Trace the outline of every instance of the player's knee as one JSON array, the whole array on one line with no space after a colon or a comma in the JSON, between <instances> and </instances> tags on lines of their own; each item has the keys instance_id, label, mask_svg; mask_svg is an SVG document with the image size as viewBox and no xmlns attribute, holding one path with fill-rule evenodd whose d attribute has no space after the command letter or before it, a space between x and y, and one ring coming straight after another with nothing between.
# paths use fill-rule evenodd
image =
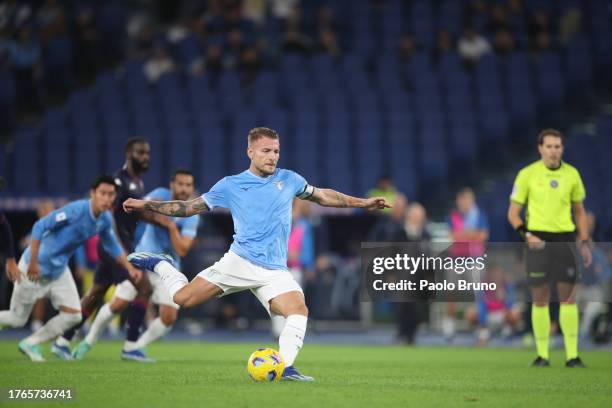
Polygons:
<instances>
[{"instance_id":1,"label":"player's knee","mask_svg":"<svg viewBox=\"0 0 612 408\"><path fill-rule=\"evenodd\" d=\"M76 325L80 323L82 318L81 310L75 313L76 312L63 312L63 311L59 313L61 313L63 319L68 327L71 327Z\"/></svg>"},{"instance_id":2,"label":"player's knee","mask_svg":"<svg viewBox=\"0 0 612 408\"><path fill-rule=\"evenodd\" d=\"M309 313L307 306L303 303L294 306L290 308L289 313L288 311L287 316L294 315L301 315L307 317L308 317L308 311Z\"/></svg>"},{"instance_id":3,"label":"player's knee","mask_svg":"<svg viewBox=\"0 0 612 408\"><path fill-rule=\"evenodd\" d=\"M129 303L127 300L119 298L115 298L112 302L109 307L112 313L116 314L120 313L128 307Z\"/></svg>"},{"instance_id":4,"label":"player's knee","mask_svg":"<svg viewBox=\"0 0 612 408\"><path fill-rule=\"evenodd\" d=\"M160 314L160 318L163 324L168 327L174 325L177 319L178 313L175 312L177 311L173 309L173 311L170 311L163 313Z\"/></svg>"}]
</instances>

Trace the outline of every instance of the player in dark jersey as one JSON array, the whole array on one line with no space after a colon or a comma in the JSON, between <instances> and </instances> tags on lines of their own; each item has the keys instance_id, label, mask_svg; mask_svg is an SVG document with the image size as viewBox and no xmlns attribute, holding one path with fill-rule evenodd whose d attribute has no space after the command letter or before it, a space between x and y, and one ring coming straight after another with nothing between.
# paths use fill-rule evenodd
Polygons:
<instances>
[{"instance_id":1,"label":"player in dark jersey","mask_svg":"<svg viewBox=\"0 0 612 408\"><path fill-rule=\"evenodd\" d=\"M129 253L134 250L136 229L138 222L142 220L164 226L165 217L140 216L126 213L123 209L121 204L128 198L142 198L145 194L143 181L140 176L149 169L150 149L148 142L141 138L132 138L125 144L125 162L123 166L114 176L117 189L117 195L113 205L113 217L115 221L115 228L120 241L125 251ZM118 265L114 260L99 244L98 251L100 262L94 277L94 284L90 290L81 300L81 306L83 317L82 324L69 330L56 340L55 344L56 348L65 351L61 355L66 356L69 345L76 332L93 312L101 305L104 294L112 284L118 284L129 278L138 290L138 295L130 305L128 321L128 341L137 342L147 306L152 290L148 279L143 279L139 282L134 282L130 277L127 271Z\"/></svg>"}]
</instances>

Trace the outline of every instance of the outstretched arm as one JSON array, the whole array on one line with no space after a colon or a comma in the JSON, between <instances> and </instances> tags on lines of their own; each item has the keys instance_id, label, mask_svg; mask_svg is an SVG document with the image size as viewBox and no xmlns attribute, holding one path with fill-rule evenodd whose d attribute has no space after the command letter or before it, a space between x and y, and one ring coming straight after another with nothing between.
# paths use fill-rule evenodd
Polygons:
<instances>
[{"instance_id":1,"label":"outstretched arm","mask_svg":"<svg viewBox=\"0 0 612 408\"><path fill-rule=\"evenodd\" d=\"M357 198L336 191L331 189L326 189L314 188L312 194L305 199L312 201L326 207L351 208L363 208L369 210L391 208L384 197Z\"/></svg>"},{"instance_id":2,"label":"outstretched arm","mask_svg":"<svg viewBox=\"0 0 612 408\"><path fill-rule=\"evenodd\" d=\"M201 196L192 200L186 201L160 201L129 199L122 204L126 214L134 211L151 211L168 216L183 217L187 217L209 211L209 208Z\"/></svg>"}]
</instances>

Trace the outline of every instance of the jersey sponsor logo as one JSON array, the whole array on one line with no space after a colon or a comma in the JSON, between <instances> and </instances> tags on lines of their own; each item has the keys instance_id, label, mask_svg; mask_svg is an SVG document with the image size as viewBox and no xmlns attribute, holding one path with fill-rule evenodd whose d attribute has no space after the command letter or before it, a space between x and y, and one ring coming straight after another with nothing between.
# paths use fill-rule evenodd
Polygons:
<instances>
[{"instance_id":1,"label":"jersey sponsor logo","mask_svg":"<svg viewBox=\"0 0 612 408\"><path fill-rule=\"evenodd\" d=\"M553 188L557 188L559 185L558 181L556 180L551 180L550 182L550 186Z\"/></svg>"},{"instance_id":2,"label":"jersey sponsor logo","mask_svg":"<svg viewBox=\"0 0 612 408\"><path fill-rule=\"evenodd\" d=\"M59 212L61 213L56 214L55 219L56 222L60 222L63 221L67 219L66 213L64 212Z\"/></svg>"},{"instance_id":3,"label":"jersey sponsor logo","mask_svg":"<svg viewBox=\"0 0 612 408\"><path fill-rule=\"evenodd\" d=\"M275 186L280 190L284 189L283 188L283 181L277 181L273 183L275 184Z\"/></svg>"}]
</instances>

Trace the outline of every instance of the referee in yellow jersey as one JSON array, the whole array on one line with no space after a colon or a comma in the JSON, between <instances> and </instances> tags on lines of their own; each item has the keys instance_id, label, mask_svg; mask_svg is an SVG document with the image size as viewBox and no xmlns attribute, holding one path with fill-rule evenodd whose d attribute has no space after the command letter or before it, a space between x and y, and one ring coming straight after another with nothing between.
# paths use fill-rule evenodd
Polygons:
<instances>
[{"instance_id":1,"label":"referee in yellow jersey","mask_svg":"<svg viewBox=\"0 0 612 408\"><path fill-rule=\"evenodd\" d=\"M562 161L563 149L563 135L559 131L552 129L544 129L538 136L538 148L541 159L523 168L517 175L512 192L508 215L508 220L512 226L528 244L526 259L526 265L532 298L532 324L538 355L532 366L549 367L549 343L550 323L549 308L551 283L556 284L560 304L559 321L563 334L566 353L566 367L585 367L578 355L578 312L575 293L578 276L575 253L577 247L586 267L591 263L591 255L585 209L583 203L586 194L579 172L572 166ZM526 207L525 224L521 217L522 207ZM572 219L573 208L575 223Z\"/></svg>"}]
</instances>

